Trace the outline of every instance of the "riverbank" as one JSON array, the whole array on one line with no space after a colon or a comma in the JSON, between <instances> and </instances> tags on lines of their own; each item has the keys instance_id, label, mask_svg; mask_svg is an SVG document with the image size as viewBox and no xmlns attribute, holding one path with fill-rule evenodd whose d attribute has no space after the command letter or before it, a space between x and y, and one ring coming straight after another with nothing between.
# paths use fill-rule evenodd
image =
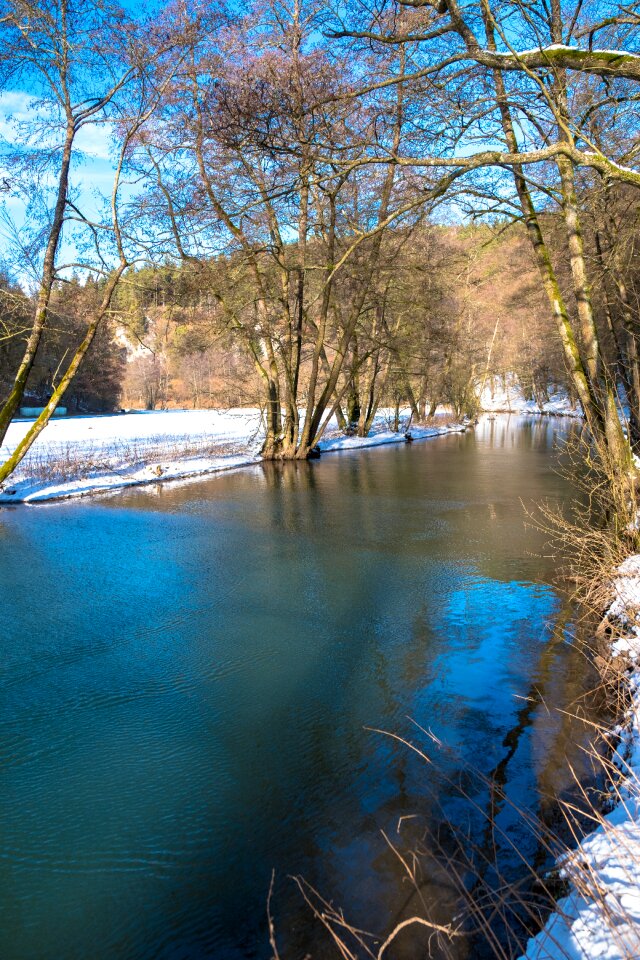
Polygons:
<instances>
[{"instance_id":1,"label":"riverbank","mask_svg":"<svg viewBox=\"0 0 640 960\"><path fill-rule=\"evenodd\" d=\"M194 478L236 469L259 462L263 435L260 411L256 408L238 408L225 411L210 410L133 412L108 416L86 416L52 421L0 493L0 504L35 503L117 490L128 487ZM405 442L404 433L390 430L388 413L381 411L367 437L344 436L333 423L318 446L323 453ZM411 427L412 440L421 440L467 429L467 424L454 421L442 414L429 424ZM9 455L30 427L25 420L11 424L3 453Z\"/></svg>"},{"instance_id":2,"label":"riverbank","mask_svg":"<svg viewBox=\"0 0 640 960\"><path fill-rule=\"evenodd\" d=\"M489 385L484 388L480 397L480 405L483 413L506 413L524 415L562 416L580 418L584 415L579 407L573 403L564 390L549 391L547 398L529 399L525 397L517 380L511 379L504 383Z\"/></svg>"},{"instance_id":3,"label":"riverbank","mask_svg":"<svg viewBox=\"0 0 640 960\"><path fill-rule=\"evenodd\" d=\"M612 811L596 819L597 826L560 864L562 874L571 886L568 895L560 900L542 931L530 941L523 960L631 960L640 956L640 554L627 558L617 569L611 585L613 599L603 624L611 635L611 654L615 661L621 659L624 711L618 727L612 731L618 742L612 761L618 773L612 786L609 801Z\"/></svg>"}]
</instances>

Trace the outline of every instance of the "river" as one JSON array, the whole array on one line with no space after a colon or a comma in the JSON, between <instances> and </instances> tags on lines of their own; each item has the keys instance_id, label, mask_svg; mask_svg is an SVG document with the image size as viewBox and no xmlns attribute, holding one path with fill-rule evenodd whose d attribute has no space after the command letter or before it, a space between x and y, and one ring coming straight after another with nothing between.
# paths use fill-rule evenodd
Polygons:
<instances>
[{"instance_id":1,"label":"river","mask_svg":"<svg viewBox=\"0 0 640 960\"><path fill-rule=\"evenodd\" d=\"M558 470L557 443L575 428L568 420L504 417L483 421L474 431L418 443L334 454L303 464L258 466L196 482L137 489L106 497L0 511L1 633L0 956L5 960L242 960L270 957L265 902L274 869L272 910L283 957L332 957L328 939L288 875L301 875L360 927L382 934L415 908L398 861L381 831L402 851L421 849L420 890L437 920L446 922L456 899L433 855L434 835L447 847L454 829L468 830L475 845L486 850L486 826L480 813L489 796L469 764L504 787L494 813L501 832L494 839L505 877L518 879L523 869L509 849L512 838L531 860L541 853L511 804L545 813L549 794L570 790L566 754L579 766L585 730L554 708L571 708L590 681L583 656L566 638L573 612L555 583L556 562L545 556L544 535L525 523L524 505L543 499L566 504L575 492ZM435 762L430 764L378 729L401 735L424 747ZM416 724L441 738L447 750L437 750Z\"/></svg>"}]
</instances>

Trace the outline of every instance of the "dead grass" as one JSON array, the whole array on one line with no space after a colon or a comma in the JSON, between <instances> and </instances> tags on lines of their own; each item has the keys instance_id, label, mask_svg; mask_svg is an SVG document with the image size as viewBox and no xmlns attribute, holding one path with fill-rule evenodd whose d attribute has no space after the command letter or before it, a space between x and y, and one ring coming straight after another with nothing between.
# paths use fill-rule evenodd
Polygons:
<instances>
[{"instance_id":1,"label":"dead grass","mask_svg":"<svg viewBox=\"0 0 640 960\"><path fill-rule=\"evenodd\" d=\"M59 444L56 448L41 452L35 447L22 461L12 477L12 482L31 481L51 483L82 479L98 475L117 474L134 471L149 465L177 462L198 457L222 457L246 452L246 444L213 441L210 436L204 435L166 436L159 440L116 441L109 444Z\"/></svg>"},{"instance_id":2,"label":"dead grass","mask_svg":"<svg viewBox=\"0 0 640 960\"><path fill-rule=\"evenodd\" d=\"M576 799L556 802L565 830L552 830L529 811L517 806L502 792L499 801L510 807L557 868L541 870L530 863L509 834L493 817L491 805L480 806L473 791L464 790L460 783L472 781L495 793L496 786L486 775L465 763L465 776L454 779L446 774L441 755L449 751L431 732L417 726L418 742L387 731L377 731L418 756L440 781L455 789L473 812L483 818L491 843L481 842L454 823L425 829L422 841L409 854L383 833L381 838L400 864L417 909L410 915L397 920L385 934L365 931L351 923L342 910L300 876L293 878L311 914L326 932L331 948L322 956L356 960L387 960L391 957L427 957L433 960L476 960L477 956L514 960L522 956L529 938L541 929L551 911L563 912L557 897L572 890L592 904L601 931L607 931L623 960L637 960L640 955L640 932L624 904L612 894L591 860L584 855L579 845L586 835L599 828L613 843L620 842L616 829L605 817L613 805L640 803L640 782L629 769L621 749L624 731L594 724L594 742L587 750L589 759L600 772L604 789L596 800L574 771ZM420 863L427 857L437 860L457 893L457 906L446 923L436 921L432 905L422 893L424 878ZM509 846L515 858L519 858L522 878L516 885L501 872L496 851L500 844ZM612 664L607 682L620 688L619 695L629 708L629 691L619 666ZM555 956L575 960L576 954L549 932L546 949L553 947ZM640 859L630 850L625 868L630 883L637 885L640 877ZM274 960L280 960L272 917L269 912L270 934Z\"/></svg>"}]
</instances>

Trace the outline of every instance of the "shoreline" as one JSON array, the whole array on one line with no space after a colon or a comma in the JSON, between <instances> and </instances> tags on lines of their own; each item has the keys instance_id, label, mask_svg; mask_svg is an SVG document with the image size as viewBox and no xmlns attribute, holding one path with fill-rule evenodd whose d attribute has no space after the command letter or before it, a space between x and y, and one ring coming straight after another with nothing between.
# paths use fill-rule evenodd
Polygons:
<instances>
[{"instance_id":1,"label":"shoreline","mask_svg":"<svg viewBox=\"0 0 640 960\"><path fill-rule=\"evenodd\" d=\"M569 885L569 892L556 902L538 934L530 940L520 960L629 960L640 955L640 555L629 556L612 575L611 601L600 628L612 634L604 640L611 659L625 666L618 671L626 694L624 714L610 733L620 741L611 754L619 773L609 798L618 802L582 840L558 861L558 870ZM239 442L243 434L245 450L220 456L195 456L132 464L132 475L128 477L117 471L50 483L34 481L19 496L0 493L0 508L50 503L113 493L154 484L197 482L223 473L256 466L265 461L250 446L256 437L251 411L245 409L232 414L242 429L224 440ZM381 417L376 431L363 438L336 433L318 444L323 455L407 442L403 431L395 433L385 428ZM452 434L462 434L475 425L471 421L411 426L412 440L419 441ZM491 420L504 416L533 417L580 417L567 411L485 410L478 416ZM182 417L217 419L218 411L179 411ZM139 416L140 422L172 418L173 411ZM103 419L122 424L126 415ZM83 419L90 424L97 418L87 417ZM177 438L167 433L166 442Z\"/></svg>"},{"instance_id":2,"label":"shoreline","mask_svg":"<svg viewBox=\"0 0 640 960\"><path fill-rule=\"evenodd\" d=\"M583 419L584 415L578 410L547 410L543 409L531 410L529 409L523 410L503 408L496 408L494 409L482 410L479 416L505 415L526 416L553 417L577 419Z\"/></svg>"},{"instance_id":3,"label":"shoreline","mask_svg":"<svg viewBox=\"0 0 640 960\"><path fill-rule=\"evenodd\" d=\"M613 742L604 761L608 793L602 804L602 813L595 817L597 825L557 862L560 876L568 882L569 892L557 901L543 928L529 942L520 960L631 960L640 956L640 554L629 555L613 572L610 587L611 602L602 619L598 633L605 641L610 663L615 665L621 696L621 715L608 733Z\"/></svg>"},{"instance_id":4,"label":"shoreline","mask_svg":"<svg viewBox=\"0 0 640 960\"><path fill-rule=\"evenodd\" d=\"M0 492L0 507L42 504L89 497L148 485L193 481L244 468L264 462L252 445L252 428L243 439L236 433L233 438L235 446L241 445L247 448L241 452L191 456L164 457L156 450L146 462L137 461L128 466L126 462L116 467L98 469L84 476L70 476L64 479L37 480L26 477L7 481L6 489ZM381 422L377 430L364 437L338 435L322 440L318 445L321 455L407 442L404 433L381 429ZM441 425L418 425L410 429L412 440L416 442L454 433L463 433L473 425L469 422L448 422ZM252 412L232 415L244 421L244 427L251 423ZM210 438L200 437L199 442L204 445L208 439L213 443L216 438L213 434ZM86 454L87 462L96 452L90 448ZM77 466L84 471L84 461L79 460ZM191 411L177 412L188 417ZM165 411L156 413L159 418L165 415ZM205 412L193 411L197 415ZM170 418L172 412L166 412Z\"/></svg>"},{"instance_id":5,"label":"shoreline","mask_svg":"<svg viewBox=\"0 0 640 960\"><path fill-rule=\"evenodd\" d=\"M56 502L151 485L203 479L263 462L259 454L260 412L257 408L232 408L226 411L210 410L132 411L122 414L60 418L51 422L45 442L35 447L14 478L9 478L0 494L0 507ZM360 449L405 442L404 429L396 433L389 429L389 411L381 410L368 437L347 436L337 432L337 424L318 445L321 454ZM581 413L570 408L566 398L557 397L544 410L524 400L518 409L483 409L477 416L490 418L504 416L581 418ZM412 440L418 441L454 433L461 433L473 426L472 421L448 422L409 426ZM16 421L12 425L16 443L26 421ZM35 466L29 474L29 457Z\"/></svg>"}]
</instances>

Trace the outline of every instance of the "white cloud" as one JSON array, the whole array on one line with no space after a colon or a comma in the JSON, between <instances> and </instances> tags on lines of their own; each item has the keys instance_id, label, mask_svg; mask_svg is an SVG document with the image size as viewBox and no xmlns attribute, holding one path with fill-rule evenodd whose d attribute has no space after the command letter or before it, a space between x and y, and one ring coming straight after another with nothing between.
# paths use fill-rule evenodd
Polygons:
<instances>
[{"instance_id":1,"label":"white cloud","mask_svg":"<svg viewBox=\"0 0 640 960\"><path fill-rule=\"evenodd\" d=\"M0 94L0 137L10 143L15 142L17 131L17 124L28 121L36 116L33 107L33 98L27 94L17 91L5 91Z\"/></svg>"},{"instance_id":2,"label":"white cloud","mask_svg":"<svg viewBox=\"0 0 640 960\"><path fill-rule=\"evenodd\" d=\"M0 94L0 136L8 145L13 145L24 139L25 134L20 124L33 124L37 126L46 124L51 118L43 104L26 92L18 91L6 91ZM82 128L76 138L76 148L88 157L101 160L111 160L111 140L113 124L103 121L97 121ZM52 130L44 138L41 132L38 133L38 145L41 147L49 145L53 146L58 139Z\"/></svg>"},{"instance_id":3,"label":"white cloud","mask_svg":"<svg viewBox=\"0 0 640 960\"><path fill-rule=\"evenodd\" d=\"M88 125L81 130L77 137L76 143L79 149L88 156L98 159L105 160L110 160L112 155L112 140L113 126L111 123L103 122Z\"/></svg>"}]
</instances>

